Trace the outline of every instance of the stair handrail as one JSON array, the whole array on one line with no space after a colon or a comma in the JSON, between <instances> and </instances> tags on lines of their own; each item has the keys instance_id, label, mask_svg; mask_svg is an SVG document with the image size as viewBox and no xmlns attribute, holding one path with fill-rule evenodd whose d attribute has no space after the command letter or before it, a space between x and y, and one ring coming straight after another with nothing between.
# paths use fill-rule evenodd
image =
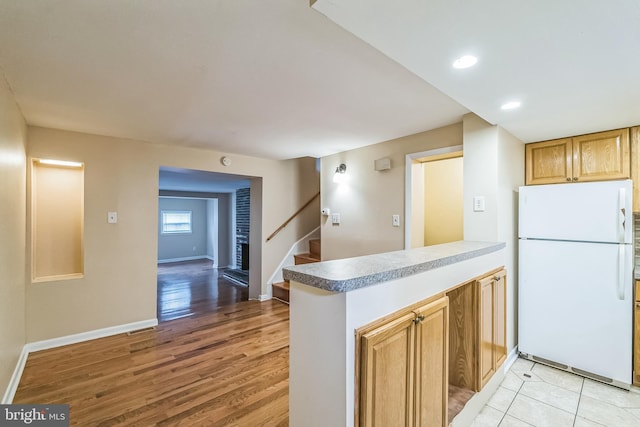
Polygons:
<instances>
[{"instance_id":1,"label":"stair handrail","mask_svg":"<svg viewBox=\"0 0 640 427\"><path fill-rule=\"evenodd\" d=\"M292 215L266 239L266 242L268 242L274 237L283 229L298 215L317 198L320 196L320 192L318 192L310 199L300 208Z\"/></svg>"}]
</instances>

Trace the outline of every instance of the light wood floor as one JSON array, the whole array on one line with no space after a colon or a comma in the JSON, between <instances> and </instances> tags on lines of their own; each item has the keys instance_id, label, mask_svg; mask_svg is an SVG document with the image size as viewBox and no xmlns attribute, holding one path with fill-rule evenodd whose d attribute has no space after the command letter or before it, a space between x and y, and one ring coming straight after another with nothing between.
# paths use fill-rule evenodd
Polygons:
<instances>
[{"instance_id":1,"label":"light wood floor","mask_svg":"<svg viewBox=\"0 0 640 427\"><path fill-rule=\"evenodd\" d=\"M211 307L212 312L163 322L155 329L129 335L124 334L30 354L13 403L70 403L71 426L288 426L288 391L289 313L288 306L277 301L243 301L224 306Z\"/></svg>"}]
</instances>

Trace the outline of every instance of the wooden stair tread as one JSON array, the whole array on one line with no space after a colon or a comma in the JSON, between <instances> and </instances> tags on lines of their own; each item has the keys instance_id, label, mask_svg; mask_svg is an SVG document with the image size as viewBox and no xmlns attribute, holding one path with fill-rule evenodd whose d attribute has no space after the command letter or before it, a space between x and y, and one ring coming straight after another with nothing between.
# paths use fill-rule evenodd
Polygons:
<instances>
[{"instance_id":1,"label":"wooden stair tread","mask_svg":"<svg viewBox=\"0 0 640 427\"><path fill-rule=\"evenodd\" d=\"M272 283L272 297L283 302L289 304L289 293L290 285L289 281L282 281L284 282Z\"/></svg>"},{"instance_id":2,"label":"wooden stair tread","mask_svg":"<svg viewBox=\"0 0 640 427\"><path fill-rule=\"evenodd\" d=\"M272 286L277 287L281 289L285 289L289 290L290 288L290 283L288 280L286 281L275 283L273 283Z\"/></svg>"},{"instance_id":3,"label":"wooden stair tread","mask_svg":"<svg viewBox=\"0 0 640 427\"><path fill-rule=\"evenodd\" d=\"M306 253L304 254L300 254L294 255L295 263L296 265L309 263L313 263L320 262L320 259L314 256L310 253Z\"/></svg>"},{"instance_id":4,"label":"wooden stair tread","mask_svg":"<svg viewBox=\"0 0 640 427\"><path fill-rule=\"evenodd\" d=\"M294 255L295 265L321 262L321 239L312 239L308 241L310 253L306 253ZM287 279L284 282L272 283L272 294L273 298L289 304L290 283Z\"/></svg>"}]
</instances>

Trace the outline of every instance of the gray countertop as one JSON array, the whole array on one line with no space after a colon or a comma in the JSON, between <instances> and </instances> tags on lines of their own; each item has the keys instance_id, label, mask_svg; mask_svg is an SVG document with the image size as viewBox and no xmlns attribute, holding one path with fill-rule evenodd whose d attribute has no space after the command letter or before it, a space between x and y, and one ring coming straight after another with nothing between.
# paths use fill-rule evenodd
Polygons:
<instances>
[{"instance_id":1,"label":"gray countertop","mask_svg":"<svg viewBox=\"0 0 640 427\"><path fill-rule=\"evenodd\" d=\"M449 243L419 248L316 263L287 267L282 270L284 279L334 292L346 292L388 281L402 278L491 253L505 248L505 243L497 242L458 241Z\"/></svg>"}]
</instances>

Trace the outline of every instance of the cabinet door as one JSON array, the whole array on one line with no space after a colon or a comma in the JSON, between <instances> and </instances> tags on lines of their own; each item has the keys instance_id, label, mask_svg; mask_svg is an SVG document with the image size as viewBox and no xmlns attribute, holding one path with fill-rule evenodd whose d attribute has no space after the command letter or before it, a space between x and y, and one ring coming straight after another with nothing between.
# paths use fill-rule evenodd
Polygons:
<instances>
[{"instance_id":1,"label":"cabinet door","mask_svg":"<svg viewBox=\"0 0 640 427\"><path fill-rule=\"evenodd\" d=\"M633 212L640 212L640 126L637 126L630 129L631 161L631 178L633 182Z\"/></svg>"},{"instance_id":2,"label":"cabinet door","mask_svg":"<svg viewBox=\"0 0 640 427\"><path fill-rule=\"evenodd\" d=\"M634 313L635 317L634 324L634 353L633 384L636 386L640 386L640 302L636 301Z\"/></svg>"},{"instance_id":3,"label":"cabinet door","mask_svg":"<svg viewBox=\"0 0 640 427\"><path fill-rule=\"evenodd\" d=\"M566 138L557 140L526 144L525 149L525 170L526 174L525 181L526 185L561 183L571 181L573 175L572 168L572 142L571 138Z\"/></svg>"},{"instance_id":4,"label":"cabinet door","mask_svg":"<svg viewBox=\"0 0 640 427\"><path fill-rule=\"evenodd\" d=\"M620 179L626 179L630 177L630 157L629 128L573 137L573 175L575 181L594 181Z\"/></svg>"},{"instance_id":5,"label":"cabinet door","mask_svg":"<svg viewBox=\"0 0 640 427\"><path fill-rule=\"evenodd\" d=\"M478 390L482 389L488 380L492 377L495 372L494 346L493 343L494 339L493 335L494 331L493 304L494 304L493 288L493 276L489 276L478 281L478 359Z\"/></svg>"},{"instance_id":6,"label":"cabinet door","mask_svg":"<svg viewBox=\"0 0 640 427\"><path fill-rule=\"evenodd\" d=\"M361 353L360 411L359 425L364 426L411 426L413 422L412 417L413 403L414 353L415 313L409 313L390 321L363 335L361 339Z\"/></svg>"},{"instance_id":7,"label":"cabinet door","mask_svg":"<svg viewBox=\"0 0 640 427\"><path fill-rule=\"evenodd\" d=\"M422 426L429 427L440 426L444 427L448 425L447 407L448 397L448 339L449 335L448 326L448 298L445 296L415 311L419 322L416 326L416 346L415 406L415 426Z\"/></svg>"},{"instance_id":8,"label":"cabinet door","mask_svg":"<svg viewBox=\"0 0 640 427\"><path fill-rule=\"evenodd\" d=\"M634 324L634 344L633 367L633 377L632 381L635 386L640 386L640 281L635 281Z\"/></svg>"},{"instance_id":9,"label":"cabinet door","mask_svg":"<svg viewBox=\"0 0 640 427\"><path fill-rule=\"evenodd\" d=\"M494 328L494 356L496 369L502 365L506 359L507 355L506 336L506 271L502 270L494 275L493 288L493 293L494 301L493 306Z\"/></svg>"}]
</instances>

